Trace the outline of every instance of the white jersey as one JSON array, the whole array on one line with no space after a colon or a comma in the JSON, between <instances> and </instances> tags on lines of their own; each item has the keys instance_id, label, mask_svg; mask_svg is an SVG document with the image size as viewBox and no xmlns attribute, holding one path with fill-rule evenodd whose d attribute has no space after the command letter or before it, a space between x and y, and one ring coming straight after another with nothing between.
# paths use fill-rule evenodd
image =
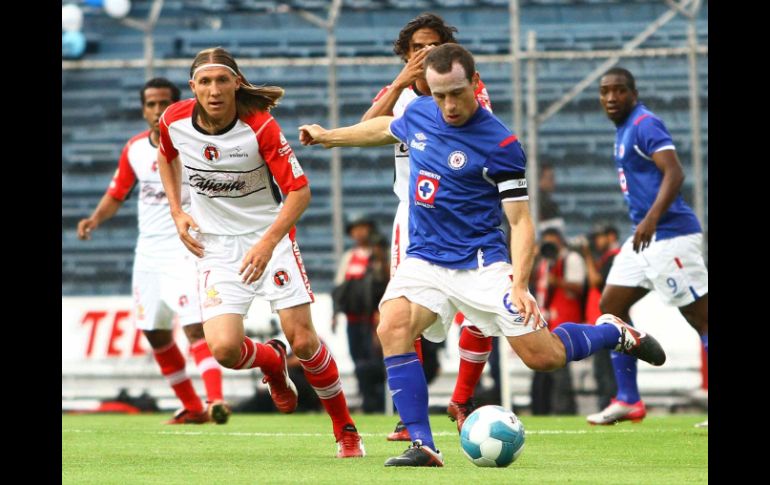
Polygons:
<instances>
[{"instance_id":1,"label":"white jersey","mask_svg":"<svg viewBox=\"0 0 770 485\"><path fill-rule=\"evenodd\" d=\"M194 98L172 104L160 118L160 149L169 162L178 156L183 165L190 183L191 215L198 224L201 233L216 235L242 235L263 231L272 224L282 206L281 195L305 186L308 182L298 161L277 123L269 112L257 112L247 117L235 119L233 123L214 136L206 133L194 122L197 104Z\"/></svg>"},{"instance_id":2,"label":"white jersey","mask_svg":"<svg viewBox=\"0 0 770 485\"><path fill-rule=\"evenodd\" d=\"M394 146L395 164L395 175L394 179L393 190L401 202L409 203L409 148L405 143L400 142ZM395 118L399 118L403 115L407 105L421 95L415 91L414 86L410 86L402 91L399 97L393 107L392 114ZM479 81L479 86L475 94L477 99L482 107L492 112L491 105L487 91L482 81ZM373 100L373 104L377 102L392 86L388 85L381 90Z\"/></svg>"},{"instance_id":3,"label":"white jersey","mask_svg":"<svg viewBox=\"0 0 770 485\"><path fill-rule=\"evenodd\" d=\"M157 165L157 147L152 144L149 129L131 138L124 147L119 162L119 166L115 173L107 191L110 196L121 201L125 200L135 185L139 183L138 216L138 224L139 234L136 247L135 268L140 271L153 272L162 272L176 265L178 261L186 256L187 251L180 240L173 219L170 214L168 201L160 177ZM182 199L183 207L189 207L189 188L185 178L182 189Z\"/></svg>"}]
</instances>

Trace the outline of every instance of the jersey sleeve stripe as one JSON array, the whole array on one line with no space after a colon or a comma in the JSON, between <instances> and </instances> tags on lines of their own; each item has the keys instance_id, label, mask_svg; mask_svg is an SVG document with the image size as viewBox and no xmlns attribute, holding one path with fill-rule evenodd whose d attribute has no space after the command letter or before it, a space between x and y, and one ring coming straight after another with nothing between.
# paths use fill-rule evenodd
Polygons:
<instances>
[{"instance_id":1,"label":"jersey sleeve stripe","mask_svg":"<svg viewBox=\"0 0 770 485\"><path fill-rule=\"evenodd\" d=\"M633 145L634 150L636 151L638 155L645 159L649 161L652 161L652 158L644 154L637 144Z\"/></svg>"},{"instance_id":2,"label":"jersey sleeve stripe","mask_svg":"<svg viewBox=\"0 0 770 485\"><path fill-rule=\"evenodd\" d=\"M658 148L653 151L653 153L656 153L665 150L676 150L675 146L672 144L668 144L670 145L665 145Z\"/></svg>"},{"instance_id":3,"label":"jersey sleeve stripe","mask_svg":"<svg viewBox=\"0 0 770 485\"><path fill-rule=\"evenodd\" d=\"M517 139L516 135L511 135L500 143L499 145L501 148L507 146L516 141L517 141Z\"/></svg>"},{"instance_id":4,"label":"jersey sleeve stripe","mask_svg":"<svg viewBox=\"0 0 770 485\"><path fill-rule=\"evenodd\" d=\"M646 118L652 116L648 113L645 113L634 120L633 124L636 126L637 124L638 126L640 122Z\"/></svg>"}]
</instances>

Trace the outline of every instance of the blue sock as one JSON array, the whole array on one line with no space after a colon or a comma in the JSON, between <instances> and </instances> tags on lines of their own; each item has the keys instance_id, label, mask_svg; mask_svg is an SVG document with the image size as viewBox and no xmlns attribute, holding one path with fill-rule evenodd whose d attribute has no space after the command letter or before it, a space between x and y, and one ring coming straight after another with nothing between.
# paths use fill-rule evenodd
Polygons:
<instances>
[{"instance_id":1,"label":"blue sock","mask_svg":"<svg viewBox=\"0 0 770 485\"><path fill-rule=\"evenodd\" d=\"M708 355L708 333L706 332L705 334L701 335L701 339L705 350Z\"/></svg>"},{"instance_id":2,"label":"blue sock","mask_svg":"<svg viewBox=\"0 0 770 485\"><path fill-rule=\"evenodd\" d=\"M428 414L428 388L424 373L416 352L405 353L384 358L384 360L391 395L402 421L407 428L413 441L418 439L422 440L422 444L436 450L430 426Z\"/></svg>"},{"instance_id":3,"label":"blue sock","mask_svg":"<svg viewBox=\"0 0 770 485\"><path fill-rule=\"evenodd\" d=\"M615 375L618 392L617 391L616 399L632 404L636 403L641 399L638 388L637 377L637 358L627 354L612 351L611 356L612 364ZM627 324L633 327L633 323L629 320Z\"/></svg>"},{"instance_id":4,"label":"blue sock","mask_svg":"<svg viewBox=\"0 0 770 485\"><path fill-rule=\"evenodd\" d=\"M559 326L553 331L561 340L566 350L567 362L581 360L601 349L613 349L618 343L620 333L616 326L611 324L593 325L570 323L564 323Z\"/></svg>"},{"instance_id":5,"label":"blue sock","mask_svg":"<svg viewBox=\"0 0 770 485\"><path fill-rule=\"evenodd\" d=\"M638 388L637 379L637 359L636 357L618 352L611 352L611 358L618 391L615 399L617 399L633 405L641 399Z\"/></svg>"}]
</instances>

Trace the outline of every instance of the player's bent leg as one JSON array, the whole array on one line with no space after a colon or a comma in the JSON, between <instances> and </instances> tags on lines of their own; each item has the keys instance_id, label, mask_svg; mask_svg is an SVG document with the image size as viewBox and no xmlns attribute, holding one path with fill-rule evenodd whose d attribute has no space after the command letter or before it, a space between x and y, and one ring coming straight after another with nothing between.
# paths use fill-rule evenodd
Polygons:
<instances>
[{"instance_id":1,"label":"player's bent leg","mask_svg":"<svg viewBox=\"0 0 770 485\"><path fill-rule=\"evenodd\" d=\"M205 339L202 323L193 323L182 326L190 344L190 349L206 389L209 417L217 424L226 424L232 412L228 403L224 401L222 390L222 371L220 366L213 356Z\"/></svg>"},{"instance_id":2,"label":"player's bent leg","mask_svg":"<svg viewBox=\"0 0 770 485\"><path fill-rule=\"evenodd\" d=\"M637 374L637 358L630 354L617 351L611 351L611 362L617 386L617 393L606 407L598 413L587 416L587 421L591 424L613 424L627 419L637 423L646 416L646 411L638 389ZM600 303L600 307L603 313L614 315L633 327L629 313L630 307L646 295L650 291L645 288L634 286L624 286L609 284L604 289Z\"/></svg>"},{"instance_id":3,"label":"player's bent leg","mask_svg":"<svg viewBox=\"0 0 770 485\"><path fill-rule=\"evenodd\" d=\"M166 424L198 424L206 422L210 419L185 370L187 362L173 339L172 331L168 330L144 330L143 332L151 346L153 350L153 355L160 368L161 372L183 405Z\"/></svg>"},{"instance_id":4,"label":"player's bent leg","mask_svg":"<svg viewBox=\"0 0 770 485\"><path fill-rule=\"evenodd\" d=\"M679 308L680 312L685 318L698 332L702 341L707 359L708 351L708 292L695 301L685 306ZM708 428L708 420L697 424L694 426Z\"/></svg>"},{"instance_id":5,"label":"player's bent leg","mask_svg":"<svg viewBox=\"0 0 770 485\"><path fill-rule=\"evenodd\" d=\"M332 421L335 439L337 444L337 458L364 457L365 453L363 442L349 413L336 362L327 347L320 341L313 326L309 303L278 310L281 326L294 352L298 357L306 378L317 394Z\"/></svg>"},{"instance_id":6,"label":"player's bent leg","mask_svg":"<svg viewBox=\"0 0 770 485\"><path fill-rule=\"evenodd\" d=\"M378 335L382 344L389 388L399 414L413 441L413 445L400 456L390 458L385 462L385 466L443 466L443 460L440 453L435 447L428 417L428 391L424 373L413 347L413 339L436 320L436 314L426 308L411 302L402 296L382 302Z\"/></svg>"},{"instance_id":7,"label":"player's bent leg","mask_svg":"<svg viewBox=\"0 0 770 485\"><path fill-rule=\"evenodd\" d=\"M515 352L530 369L544 372L555 370L564 366L567 361L565 347L557 336L550 332L544 327L534 331L520 336L512 337L506 337Z\"/></svg>"},{"instance_id":8,"label":"player's bent leg","mask_svg":"<svg viewBox=\"0 0 770 485\"><path fill-rule=\"evenodd\" d=\"M243 315L231 313L226 313L214 317L208 320L204 324L205 338L213 356L222 366L229 368L238 368L237 365L241 357L241 349L245 336L243 325Z\"/></svg>"},{"instance_id":9,"label":"player's bent leg","mask_svg":"<svg viewBox=\"0 0 770 485\"><path fill-rule=\"evenodd\" d=\"M475 409L475 405L473 401L473 393L478 383L492 349L492 337L485 337L477 327L470 325L462 326L459 342L460 364L454 390L447 409L450 420L455 422L459 433L465 420Z\"/></svg>"},{"instance_id":10,"label":"player's bent leg","mask_svg":"<svg viewBox=\"0 0 770 485\"><path fill-rule=\"evenodd\" d=\"M703 336L708 334L708 294L705 294L693 302L685 306L679 307L679 311L695 330L698 331L699 335ZM703 343L707 346L707 341Z\"/></svg>"}]
</instances>

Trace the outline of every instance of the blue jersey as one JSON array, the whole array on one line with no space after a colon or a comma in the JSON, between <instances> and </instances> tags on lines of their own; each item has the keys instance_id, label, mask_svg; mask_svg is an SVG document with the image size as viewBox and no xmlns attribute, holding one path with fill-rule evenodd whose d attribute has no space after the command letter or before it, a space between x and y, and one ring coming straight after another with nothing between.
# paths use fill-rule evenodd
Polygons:
<instances>
[{"instance_id":1,"label":"blue jersey","mask_svg":"<svg viewBox=\"0 0 770 485\"><path fill-rule=\"evenodd\" d=\"M670 134L662 121L641 103L638 103L627 118L617 129L614 151L614 160L619 176L621 190L629 207L629 215L635 225L639 224L645 216L657 197L664 174L658 169L652 159L654 153L662 150L675 148ZM692 209L687 205L679 194L657 223L655 240L662 240L684 235L701 232L701 227Z\"/></svg>"},{"instance_id":2,"label":"blue jersey","mask_svg":"<svg viewBox=\"0 0 770 485\"><path fill-rule=\"evenodd\" d=\"M473 116L462 126L454 127L445 122L439 109L431 97L419 97L408 106L403 116L391 122L390 133L410 147L409 216L409 244L406 253L442 267L457 269L471 269L501 261L511 262L504 234L500 227L503 215L501 200L528 200L525 172L526 159L522 147L510 130L496 117L485 109L477 109Z\"/></svg>"}]
</instances>

